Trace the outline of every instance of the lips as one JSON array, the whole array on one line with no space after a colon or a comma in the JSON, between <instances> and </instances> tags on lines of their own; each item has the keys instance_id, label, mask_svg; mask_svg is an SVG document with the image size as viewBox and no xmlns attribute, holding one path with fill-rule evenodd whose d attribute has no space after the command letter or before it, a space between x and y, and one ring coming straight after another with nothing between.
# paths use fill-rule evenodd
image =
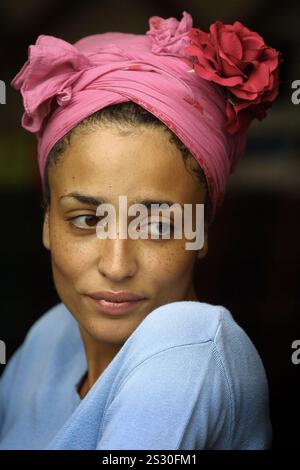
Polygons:
<instances>
[{"instance_id":1,"label":"lips","mask_svg":"<svg viewBox=\"0 0 300 470\"><path fill-rule=\"evenodd\" d=\"M132 292L125 291L119 292L105 291L94 293L89 295L97 309L102 312L114 315L118 315L126 313L133 309L146 298Z\"/></svg>"},{"instance_id":2,"label":"lips","mask_svg":"<svg viewBox=\"0 0 300 470\"><path fill-rule=\"evenodd\" d=\"M121 302L129 302L141 300L143 299L143 297L135 293L128 291L121 291L117 292L113 291L99 291L101 292L97 292L90 294L90 298L91 297L96 300L104 300L108 302L112 302L116 303Z\"/></svg>"}]
</instances>

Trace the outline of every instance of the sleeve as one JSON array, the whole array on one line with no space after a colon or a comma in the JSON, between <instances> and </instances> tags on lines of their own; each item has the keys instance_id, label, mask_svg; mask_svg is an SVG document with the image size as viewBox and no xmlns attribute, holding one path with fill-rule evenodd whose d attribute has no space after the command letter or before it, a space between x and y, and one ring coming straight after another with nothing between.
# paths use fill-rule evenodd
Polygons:
<instances>
[{"instance_id":1,"label":"sleeve","mask_svg":"<svg viewBox=\"0 0 300 470\"><path fill-rule=\"evenodd\" d=\"M230 397L227 381L215 358L213 341L197 344L182 345L164 350L147 359L130 372L120 385L112 400L105 411L97 449L106 450L120 450L197 449L212 448L217 441L222 441L225 447L230 438L231 420L232 422Z\"/></svg>"},{"instance_id":2,"label":"sleeve","mask_svg":"<svg viewBox=\"0 0 300 470\"><path fill-rule=\"evenodd\" d=\"M223 315L220 327L214 339L218 358L226 376L232 398L232 412L233 418L230 448L242 450L262 450L271 448L272 438L272 428L269 410L269 392L267 379L263 363L254 345L246 333L232 318L228 310L223 307Z\"/></svg>"}]
</instances>

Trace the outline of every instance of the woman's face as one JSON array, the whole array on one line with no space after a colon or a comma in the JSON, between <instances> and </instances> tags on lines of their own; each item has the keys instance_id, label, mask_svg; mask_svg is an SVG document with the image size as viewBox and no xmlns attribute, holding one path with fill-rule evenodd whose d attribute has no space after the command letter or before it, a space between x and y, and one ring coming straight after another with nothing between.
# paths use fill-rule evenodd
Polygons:
<instances>
[{"instance_id":1,"label":"woman's face","mask_svg":"<svg viewBox=\"0 0 300 470\"><path fill-rule=\"evenodd\" d=\"M180 152L174 144L169 142L170 135L162 129L145 128L121 134L115 127L102 127L90 133L76 133L72 136L70 145L56 166L50 168L49 177L51 203L45 217L43 235L44 246L50 250L54 280L60 298L88 335L97 341L113 344L122 344L150 312L161 305L176 301L193 299L192 278L195 259L205 255L207 248L207 239L202 249L197 251L185 249L186 239L151 239L150 234L159 230L158 220L164 221L163 217L147 218L141 223L148 228L149 239L115 238L100 239L96 233L96 223L100 220L96 216L97 205L104 201L115 206L117 225L119 220L119 195L127 195L127 205L146 200L159 201L171 201L183 204L205 203L205 190L186 168ZM98 308L90 295L100 291L131 291L144 298L125 314L112 316ZM84 201L82 196L87 196L99 201Z\"/></svg>"}]
</instances>

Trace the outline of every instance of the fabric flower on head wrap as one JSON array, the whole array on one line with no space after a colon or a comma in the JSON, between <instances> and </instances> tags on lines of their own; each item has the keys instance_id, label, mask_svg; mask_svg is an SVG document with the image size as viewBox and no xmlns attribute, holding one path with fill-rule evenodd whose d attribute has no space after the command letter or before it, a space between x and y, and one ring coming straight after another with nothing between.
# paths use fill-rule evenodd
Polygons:
<instances>
[{"instance_id":1,"label":"fabric flower on head wrap","mask_svg":"<svg viewBox=\"0 0 300 470\"><path fill-rule=\"evenodd\" d=\"M193 22L191 15L184 11L183 13L183 17L180 22L173 17L166 19L157 16L149 18L149 25L150 29L145 33L149 37L152 43L152 52L162 55L175 55L185 57L186 55L184 47L190 44L189 32L192 28Z\"/></svg>"},{"instance_id":2,"label":"fabric flower on head wrap","mask_svg":"<svg viewBox=\"0 0 300 470\"><path fill-rule=\"evenodd\" d=\"M255 118L262 120L266 115L266 109L269 108L278 95L279 83L279 64L281 60L281 53L266 45L263 39L259 34L248 29L241 23L237 21L232 25L224 25L220 20L211 25L209 34L192 26L192 20L189 14L185 12L180 23L174 18L164 20L156 16L150 23L150 34L153 42L152 52L163 54L171 54L176 53L189 63L197 75L204 79L220 85L224 90L226 101L226 111L227 119L226 128L229 133L234 134L241 130L246 130L250 123Z\"/></svg>"}]
</instances>

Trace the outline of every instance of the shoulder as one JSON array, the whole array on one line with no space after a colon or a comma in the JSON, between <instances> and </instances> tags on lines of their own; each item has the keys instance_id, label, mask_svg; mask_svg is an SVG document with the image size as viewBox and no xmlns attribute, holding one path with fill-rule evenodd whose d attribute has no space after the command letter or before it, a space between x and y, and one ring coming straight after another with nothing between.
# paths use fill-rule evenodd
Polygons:
<instances>
[{"instance_id":1,"label":"shoulder","mask_svg":"<svg viewBox=\"0 0 300 470\"><path fill-rule=\"evenodd\" d=\"M202 342L212 339L215 335L224 314L225 309L221 306L201 302L191 301L177 301L160 306L147 315L137 329L137 336L148 330L156 331L162 333L166 328L171 333L174 340L182 341L188 335L189 339ZM228 314L226 310L226 315Z\"/></svg>"},{"instance_id":2,"label":"shoulder","mask_svg":"<svg viewBox=\"0 0 300 470\"><path fill-rule=\"evenodd\" d=\"M218 340L224 333L238 335L243 339L243 333L234 320L230 312L223 306L194 301L178 301L160 306L147 315L132 334L127 341L127 348L134 350L134 354L143 357L147 355L152 355L166 349L194 344L207 344Z\"/></svg>"},{"instance_id":3,"label":"shoulder","mask_svg":"<svg viewBox=\"0 0 300 470\"><path fill-rule=\"evenodd\" d=\"M50 332L54 330L58 331L62 331L72 323L72 316L63 303L59 303L51 308L41 315L39 319L35 321L28 331L26 337L27 338L31 338L40 333L46 332L46 331Z\"/></svg>"},{"instance_id":4,"label":"shoulder","mask_svg":"<svg viewBox=\"0 0 300 470\"><path fill-rule=\"evenodd\" d=\"M118 369L121 378L113 392L106 412L104 428L115 429L111 423L122 422L127 410L135 409L135 417L140 412L145 424L147 418L145 410L149 413L149 430L151 421L160 422L159 428L163 434L165 430L164 442L172 441L172 448L212 448L261 449L269 446L270 436L266 381L261 360L252 342L225 307L192 301L183 301L163 305L151 312L139 325L124 346L123 353L127 355Z\"/></svg>"},{"instance_id":5,"label":"shoulder","mask_svg":"<svg viewBox=\"0 0 300 470\"><path fill-rule=\"evenodd\" d=\"M70 341L76 337L78 328L76 322L63 303L59 303L44 313L29 329L22 343L9 360L1 376L2 382L15 375L18 370L23 371L28 370L29 365L32 371L37 366L41 367L49 362L50 357L60 349L59 346L65 342L66 334Z\"/></svg>"},{"instance_id":6,"label":"shoulder","mask_svg":"<svg viewBox=\"0 0 300 470\"><path fill-rule=\"evenodd\" d=\"M164 305L154 310L145 318L127 341L127 354L126 367L118 391L128 389L133 397L137 398L141 392L141 385L151 391L151 396L157 396L157 402L162 403L165 397L168 408L171 394L175 397L174 409L190 411L189 419L193 421L198 432L200 448L216 448L259 449L268 448L271 441L271 427L269 417L268 388L264 368L258 352L247 334L237 323L228 309L223 306L191 301L182 301Z\"/></svg>"},{"instance_id":7,"label":"shoulder","mask_svg":"<svg viewBox=\"0 0 300 470\"><path fill-rule=\"evenodd\" d=\"M249 365L253 373L258 362L258 370L261 366L258 355L250 339L234 320L230 312L224 306L192 301L180 301L163 305L152 311L139 325L126 342L119 354L119 359L121 382L133 374L140 376L151 375L148 369L154 368L167 376L175 363L180 376L184 377L187 369L197 377L205 377L205 382L209 376L211 383L221 381L230 401L234 398L234 387L238 388L238 382L243 384L245 371Z\"/></svg>"},{"instance_id":8,"label":"shoulder","mask_svg":"<svg viewBox=\"0 0 300 470\"><path fill-rule=\"evenodd\" d=\"M197 361L203 360L205 355L214 363L219 371L224 377L233 396L240 387L241 382L251 391L267 391L265 372L261 359L257 350L250 338L240 325L235 321L230 311L223 306L193 301L180 301L161 306L150 313L141 323L131 336L128 342L132 350L135 364L164 351L179 349L184 349L190 350L190 360L197 366ZM196 349L199 353L195 354Z\"/></svg>"},{"instance_id":9,"label":"shoulder","mask_svg":"<svg viewBox=\"0 0 300 470\"><path fill-rule=\"evenodd\" d=\"M33 351L37 350L41 353L45 350L45 354L49 354L49 352L54 350L56 346L64 341L66 337L71 340L77 333L78 328L77 323L63 303L59 303L51 308L40 316L29 329L21 346L22 352L24 354L30 353Z\"/></svg>"}]
</instances>

